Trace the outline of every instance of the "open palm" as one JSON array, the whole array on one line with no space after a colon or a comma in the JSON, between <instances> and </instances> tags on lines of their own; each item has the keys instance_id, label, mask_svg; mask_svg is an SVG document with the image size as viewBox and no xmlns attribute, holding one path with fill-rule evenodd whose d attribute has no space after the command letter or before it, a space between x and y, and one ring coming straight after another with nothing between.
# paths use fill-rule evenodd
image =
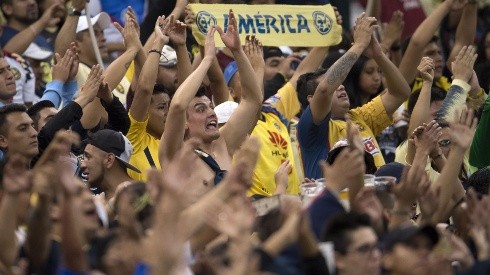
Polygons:
<instances>
[{"instance_id":1,"label":"open palm","mask_svg":"<svg viewBox=\"0 0 490 275\"><path fill-rule=\"evenodd\" d=\"M217 29L220 35L221 39L225 45L226 46L232 50L239 50L241 46L241 44L238 32L237 23L234 14L232 10L230 10L229 13L229 23L225 32L218 26L217 25Z\"/></svg>"}]
</instances>

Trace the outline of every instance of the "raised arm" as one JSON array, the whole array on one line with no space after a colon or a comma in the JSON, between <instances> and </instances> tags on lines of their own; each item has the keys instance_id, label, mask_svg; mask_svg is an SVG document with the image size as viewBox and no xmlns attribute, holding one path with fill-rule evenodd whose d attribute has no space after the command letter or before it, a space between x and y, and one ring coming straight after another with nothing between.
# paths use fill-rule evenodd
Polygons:
<instances>
[{"instance_id":1,"label":"raised arm","mask_svg":"<svg viewBox=\"0 0 490 275\"><path fill-rule=\"evenodd\" d=\"M24 53L31 43L35 40L36 36L42 32L46 27L55 25L61 20L53 15L61 8L61 4L57 3L51 5L42 15L39 19L27 28L20 32L9 40L3 48L7 52L20 54Z\"/></svg>"},{"instance_id":2,"label":"raised arm","mask_svg":"<svg viewBox=\"0 0 490 275\"><path fill-rule=\"evenodd\" d=\"M17 210L20 200L21 193L26 192L30 192L31 182L30 176L28 170L26 169L27 165L26 161L19 155L12 156L3 169L2 193L2 197L0 200L0 233L0 242L2 245L0 248L0 265L7 267L10 271L10 267L13 266L18 253L18 243L15 231L18 225Z\"/></svg>"},{"instance_id":3,"label":"raised arm","mask_svg":"<svg viewBox=\"0 0 490 275\"><path fill-rule=\"evenodd\" d=\"M423 50L432 38L437 30L444 17L450 12L452 3L457 0L447 0L438 5L438 7L421 23L412 36L408 46L402 58L399 68L407 83L411 83L415 79L417 72L417 67L423 55Z\"/></svg>"},{"instance_id":4,"label":"raised arm","mask_svg":"<svg viewBox=\"0 0 490 275\"><path fill-rule=\"evenodd\" d=\"M215 28L211 27L206 37L205 56L197 69L193 71L191 75L181 84L175 93L170 105L165 127L159 146L159 158L162 165L167 161L172 160L177 152L181 148L184 141L184 137L186 121L186 111L190 102L195 96L212 62L215 55L215 51L214 38Z\"/></svg>"},{"instance_id":5,"label":"raised arm","mask_svg":"<svg viewBox=\"0 0 490 275\"><path fill-rule=\"evenodd\" d=\"M429 120L430 101L431 95L431 89L433 81L434 73L434 64L432 59L428 57L424 57L418 67L418 70L423 79L423 84L419 96L415 105L412 112L408 129L408 133L412 133L416 128ZM415 147L413 143L409 142L408 145L406 160L410 165L414 159L415 153Z\"/></svg>"},{"instance_id":6,"label":"raised arm","mask_svg":"<svg viewBox=\"0 0 490 275\"><path fill-rule=\"evenodd\" d=\"M403 102L407 100L411 92L410 88L408 84L401 73L398 69L389 59L383 52L379 43L373 33L373 37L371 38L371 42L366 52L370 52L370 53L376 62L382 70L385 77L386 85L387 87L386 92L382 93L381 98L387 114L390 116L398 109Z\"/></svg>"},{"instance_id":7,"label":"raised arm","mask_svg":"<svg viewBox=\"0 0 490 275\"><path fill-rule=\"evenodd\" d=\"M177 63L178 85L182 84L187 77L192 73L192 66L186 46L186 24L174 19L179 17L171 15L169 24L168 35L175 48L176 53L178 62Z\"/></svg>"},{"instance_id":8,"label":"raised arm","mask_svg":"<svg viewBox=\"0 0 490 275\"><path fill-rule=\"evenodd\" d=\"M451 64L455 59L461 49L465 45L469 45L473 44L476 32L477 26L477 7L478 5L476 1L469 1L464 8L459 22L457 27L454 46L452 48L449 56L446 62L446 66L451 70Z\"/></svg>"},{"instance_id":9,"label":"raised arm","mask_svg":"<svg viewBox=\"0 0 490 275\"><path fill-rule=\"evenodd\" d=\"M317 124L321 122L331 111L331 102L333 94L344 81L352 67L370 43L373 31L375 27L376 19L372 17L368 17L363 13L357 18L354 36L354 43L350 49L338 60L330 67L323 78L319 82L312 99L310 105L314 123Z\"/></svg>"},{"instance_id":10,"label":"raised arm","mask_svg":"<svg viewBox=\"0 0 490 275\"><path fill-rule=\"evenodd\" d=\"M70 45L70 43L75 41L76 29L80 15L73 14L66 17L65 21L56 38L55 43L55 52L62 53L66 51ZM86 0L73 0L71 5L76 11L81 12L85 6Z\"/></svg>"},{"instance_id":11,"label":"raised arm","mask_svg":"<svg viewBox=\"0 0 490 275\"><path fill-rule=\"evenodd\" d=\"M166 36L166 30L168 26L168 20L164 20L162 17L158 17L155 27L155 33L157 33L153 42L151 50L149 52L148 57L143 67L140 75L138 79L138 83L132 104L129 111L130 115L137 121L144 121L148 115L148 112L155 83L157 78L160 55L163 47L169 40L168 36Z\"/></svg>"},{"instance_id":12,"label":"raised arm","mask_svg":"<svg viewBox=\"0 0 490 275\"><path fill-rule=\"evenodd\" d=\"M222 136L227 146L228 152L231 156L239 148L248 134L255 127L258 117L258 112L261 106L263 97L261 86L256 77L253 69L240 43L240 39L238 33L237 22L234 13L230 9L229 16L229 24L225 33L218 25L217 28L223 42L232 52L238 67L238 72L240 76L242 92L241 100L239 105L226 124L220 130Z\"/></svg>"}]
</instances>

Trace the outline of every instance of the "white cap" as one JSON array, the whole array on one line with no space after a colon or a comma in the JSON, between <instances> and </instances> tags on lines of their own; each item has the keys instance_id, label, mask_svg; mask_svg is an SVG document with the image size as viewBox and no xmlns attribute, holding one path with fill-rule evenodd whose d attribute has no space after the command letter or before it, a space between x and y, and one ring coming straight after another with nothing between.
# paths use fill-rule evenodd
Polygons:
<instances>
[{"instance_id":1,"label":"white cap","mask_svg":"<svg viewBox=\"0 0 490 275\"><path fill-rule=\"evenodd\" d=\"M226 123L229 119L238 106L238 103L237 103L233 101L227 101L217 105L214 109L214 110L217 116L218 122L218 124Z\"/></svg>"},{"instance_id":2,"label":"white cap","mask_svg":"<svg viewBox=\"0 0 490 275\"><path fill-rule=\"evenodd\" d=\"M53 53L50 50L39 47L37 44L33 43L32 42L23 54L25 57L41 61L46 60L51 57Z\"/></svg>"},{"instance_id":3,"label":"white cap","mask_svg":"<svg viewBox=\"0 0 490 275\"><path fill-rule=\"evenodd\" d=\"M98 23L101 29L105 29L106 28L111 24L111 20L108 14L104 12L102 12L98 14L91 18L91 22L93 26L94 25ZM86 20L86 15L83 15L79 17L79 18L76 30L76 33L83 31L88 29L87 18Z\"/></svg>"},{"instance_id":4,"label":"white cap","mask_svg":"<svg viewBox=\"0 0 490 275\"><path fill-rule=\"evenodd\" d=\"M171 47L167 45L165 45L162 49L161 55L160 58L159 65L166 67L172 67L176 65L177 63L177 58L176 51Z\"/></svg>"}]
</instances>

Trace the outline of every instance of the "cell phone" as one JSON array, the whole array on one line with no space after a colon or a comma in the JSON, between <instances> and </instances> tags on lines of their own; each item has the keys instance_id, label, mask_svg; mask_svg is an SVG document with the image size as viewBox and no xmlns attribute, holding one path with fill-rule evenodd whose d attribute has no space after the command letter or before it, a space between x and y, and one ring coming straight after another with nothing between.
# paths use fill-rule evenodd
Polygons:
<instances>
[{"instance_id":1,"label":"cell phone","mask_svg":"<svg viewBox=\"0 0 490 275\"><path fill-rule=\"evenodd\" d=\"M256 210L257 214L257 216L263 216L276 209L279 209L281 205L280 200L280 196L278 195L274 195L276 196L266 197L252 202L252 203Z\"/></svg>"}]
</instances>

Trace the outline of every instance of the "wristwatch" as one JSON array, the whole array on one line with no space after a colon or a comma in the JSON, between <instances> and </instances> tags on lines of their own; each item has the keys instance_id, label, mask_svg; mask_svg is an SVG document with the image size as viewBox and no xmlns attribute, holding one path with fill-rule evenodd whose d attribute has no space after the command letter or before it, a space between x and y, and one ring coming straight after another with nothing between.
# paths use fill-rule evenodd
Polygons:
<instances>
[{"instance_id":1,"label":"wristwatch","mask_svg":"<svg viewBox=\"0 0 490 275\"><path fill-rule=\"evenodd\" d=\"M81 11L76 10L74 7L70 7L72 8L69 8L68 13L69 16L81 16Z\"/></svg>"}]
</instances>

